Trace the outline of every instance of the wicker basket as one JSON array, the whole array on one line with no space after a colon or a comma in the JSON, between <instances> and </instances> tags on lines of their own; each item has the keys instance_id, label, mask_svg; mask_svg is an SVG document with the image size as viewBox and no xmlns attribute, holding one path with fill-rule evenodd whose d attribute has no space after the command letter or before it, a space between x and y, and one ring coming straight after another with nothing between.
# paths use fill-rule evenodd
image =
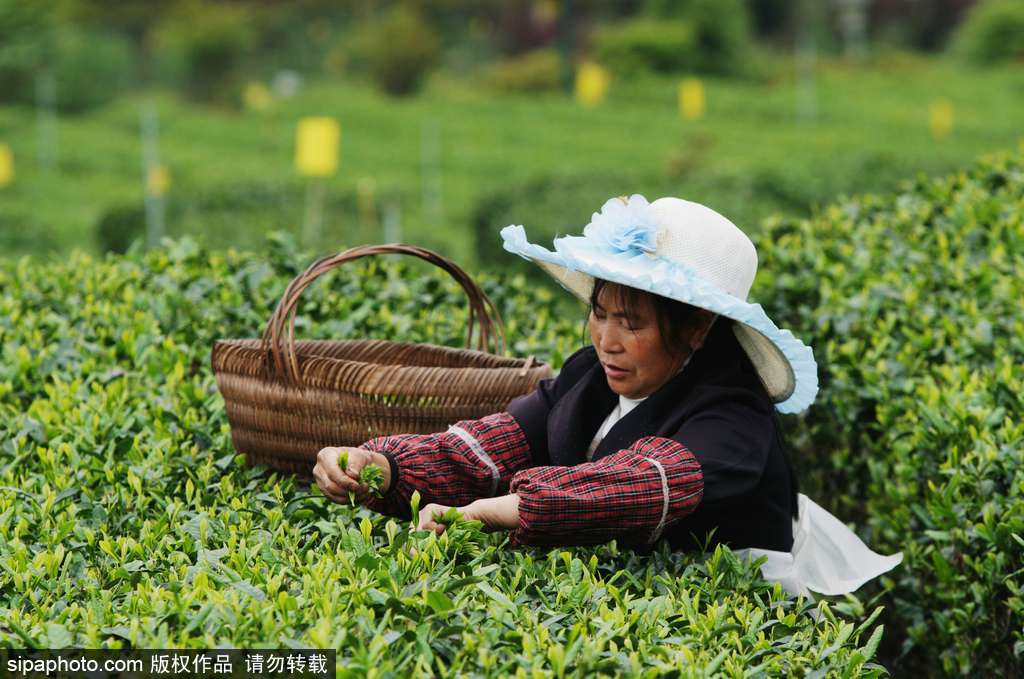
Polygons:
<instances>
[{"instance_id":1,"label":"wicker basket","mask_svg":"<svg viewBox=\"0 0 1024 679\"><path fill-rule=\"evenodd\" d=\"M309 481L318 451L325 446L357 446L376 436L397 433L431 433L445 430L451 423L502 411L513 398L533 390L540 380L551 376L551 366L529 358L516 359L485 352L489 343L498 344L497 352L505 351L504 329L498 311L486 294L456 264L427 249L401 244L358 247L318 259L289 284L260 339L220 339L213 344L211 360L230 425L233 444L250 465L265 464ZM319 276L339 265L362 257L391 253L409 254L431 262L451 274L463 287L471 305L464 349L380 340L294 340L295 311L301 292ZM480 321L477 350L469 349L476 321Z\"/></svg>"}]
</instances>

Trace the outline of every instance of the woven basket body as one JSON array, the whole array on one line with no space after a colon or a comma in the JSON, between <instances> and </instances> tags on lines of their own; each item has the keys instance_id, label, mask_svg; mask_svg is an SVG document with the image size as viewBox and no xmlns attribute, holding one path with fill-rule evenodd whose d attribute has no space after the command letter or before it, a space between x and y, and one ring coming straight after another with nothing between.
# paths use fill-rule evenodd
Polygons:
<instances>
[{"instance_id":1,"label":"woven basket body","mask_svg":"<svg viewBox=\"0 0 1024 679\"><path fill-rule=\"evenodd\" d=\"M552 375L551 367L533 360L507 357L484 351L490 342L504 348L503 328L496 308L479 287L456 265L433 252L408 245L396 244L360 247L318 260L288 286L261 339L220 339L213 344L211 362L226 409L234 445L250 465L263 464L310 480L318 451L326 446L357 446L376 436L401 433L434 433L461 419L473 419L504 410L511 399L533 390L539 381ZM436 264L457 279L471 300L466 342L469 346L475 321L480 320L478 350L380 340L294 340L294 313L300 293L319 275L347 261L371 255L392 253L411 254Z\"/></svg>"}]
</instances>

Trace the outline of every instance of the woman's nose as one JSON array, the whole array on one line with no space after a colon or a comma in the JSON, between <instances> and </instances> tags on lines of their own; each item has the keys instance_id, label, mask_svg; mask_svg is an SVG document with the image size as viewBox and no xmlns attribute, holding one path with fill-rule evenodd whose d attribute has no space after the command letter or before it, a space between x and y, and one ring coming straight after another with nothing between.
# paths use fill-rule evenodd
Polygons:
<instances>
[{"instance_id":1,"label":"woman's nose","mask_svg":"<svg viewBox=\"0 0 1024 679\"><path fill-rule=\"evenodd\" d=\"M606 326L600 334L599 339L599 349L605 353L611 353L620 350L622 347L619 333L611 326L614 324L606 324Z\"/></svg>"}]
</instances>

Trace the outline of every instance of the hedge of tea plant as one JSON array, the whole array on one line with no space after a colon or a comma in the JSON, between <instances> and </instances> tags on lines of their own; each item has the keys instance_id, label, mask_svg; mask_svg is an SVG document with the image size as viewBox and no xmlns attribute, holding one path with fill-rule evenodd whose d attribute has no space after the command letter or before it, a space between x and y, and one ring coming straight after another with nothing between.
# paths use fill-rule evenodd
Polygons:
<instances>
[{"instance_id":1,"label":"hedge of tea plant","mask_svg":"<svg viewBox=\"0 0 1024 679\"><path fill-rule=\"evenodd\" d=\"M986 157L965 172L939 179L920 178L895 195L863 197L833 205L812 220L769 220L757 244L762 266L755 295L779 316L779 324L802 329L815 348L823 390L798 433L802 479L835 513L855 523L869 544L881 552L902 550L906 561L885 579L894 586L886 595L886 658L895 658L894 672L1019 677L1024 671L1024 392L1024 169L1021 157Z\"/></svg>"},{"instance_id":2,"label":"hedge of tea plant","mask_svg":"<svg viewBox=\"0 0 1024 679\"><path fill-rule=\"evenodd\" d=\"M756 562L740 561L725 547L708 555L622 552L614 542L590 548L509 549L505 532L484 533L471 524L454 523L441 537L359 508L343 506L264 467L249 468L232 447L224 407L209 365L210 346L217 337L257 337L288 282L310 262L279 236L258 253L212 252L192 240L167 241L157 250L95 259L77 251L66 261L23 258L0 265L0 644L12 647L336 647L340 673L355 676L543 676L627 673L645 676L885 675L885 668L873 662L882 637L881 610L852 597L816 602L786 596L779 586L760 580ZM324 276L303 294L296 333L303 337L382 337L461 345L466 314L462 292L444 274L407 257L355 261ZM517 278L477 277L500 304L516 355L534 353L556 366L580 344L580 318L560 316L554 296Z\"/></svg>"}]
</instances>

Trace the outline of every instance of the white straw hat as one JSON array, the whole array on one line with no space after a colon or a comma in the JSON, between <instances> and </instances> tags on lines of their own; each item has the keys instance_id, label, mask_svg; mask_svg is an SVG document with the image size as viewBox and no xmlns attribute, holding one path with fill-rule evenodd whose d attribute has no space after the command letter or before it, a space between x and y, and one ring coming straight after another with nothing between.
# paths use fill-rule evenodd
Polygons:
<instances>
[{"instance_id":1,"label":"white straw hat","mask_svg":"<svg viewBox=\"0 0 1024 679\"><path fill-rule=\"evenodd\" d=\"M565 288L588 305L595 277L629 286L700 307L737 321L733 325L735 335L761 378L778 411L791 414L804 410L813 402L818 390L817 368L811 348L772 322L760 305L746 302L757 268L757 253L751 240L729 220L705 205L668 196L650 203L639 193L628 197L609 198L584 229L584 236L567 236L554 239L554 252L528 242L522 225L510 225L501 230L505 249L537 264Z\"/></svg>"}]
</instances>

